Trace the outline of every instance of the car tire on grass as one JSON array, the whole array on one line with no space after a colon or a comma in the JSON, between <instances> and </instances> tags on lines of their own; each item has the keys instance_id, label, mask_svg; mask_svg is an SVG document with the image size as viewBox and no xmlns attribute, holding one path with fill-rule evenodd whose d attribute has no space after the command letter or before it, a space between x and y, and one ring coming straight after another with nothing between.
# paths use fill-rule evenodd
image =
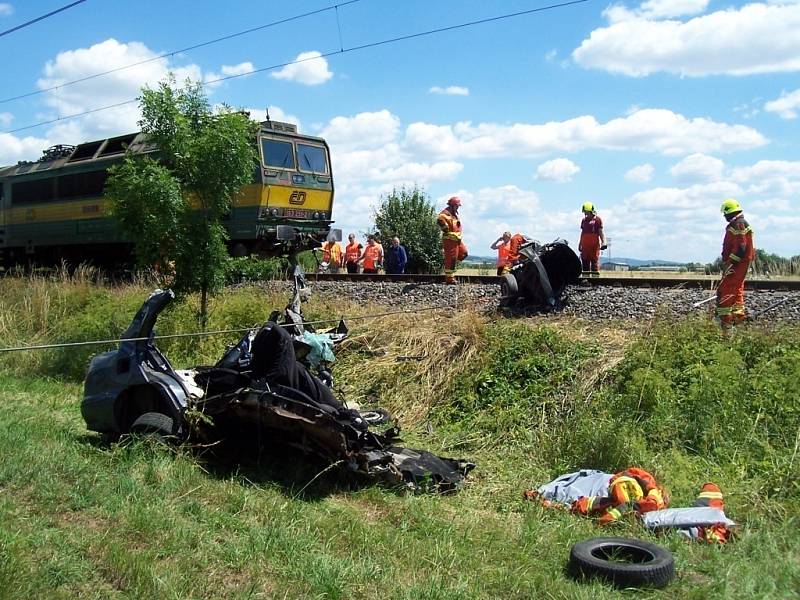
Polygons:
<instances>
[{"instance_id":1,"label":"car tire on grass","mask_svg":"<svg viewBox=\"0 0 800 600\"><path fill-rule=\"evenodd\" d=\"M610 581L620 587L640 587L663 588L675 577L674 558L669 551L655 544L638 539L608 537L610 538L596 538L577 543L571 548L569 568L574 575L588 577L599 577Z\"/></svg>"},{"instance_id":2,"label":"car tire on grass","mask_svg":"<svg viewBox=\"0 0 800 600\"><path fill-rule=\"evenodd\" d=\"M370 425L380 425L386 423L391 420L391 414L384 409L380 408L373 408L375 409L360 410L359 413L362 419Z\"/></svg>"},{"instance_id":3,"label":"car tire on grass","mask_svg":"<svg viewBox=\"0 0 800 600\"><path fill-rule=\"evenodd\" d=\"M151 412L141 414L130 427L130 433L153 437L159 441L166 442L171 439L174 439L177 434L173 418L162 413Z\"/></svg>"}]
</instances>

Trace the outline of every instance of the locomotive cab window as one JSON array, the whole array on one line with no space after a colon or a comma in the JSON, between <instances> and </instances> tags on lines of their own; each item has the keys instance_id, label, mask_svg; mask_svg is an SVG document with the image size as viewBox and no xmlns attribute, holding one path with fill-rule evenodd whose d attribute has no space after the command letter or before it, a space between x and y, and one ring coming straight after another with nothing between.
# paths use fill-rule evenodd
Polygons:
<instances>
[{"instance_id":1,"label":"locomotive cab window","mask_svg":"<svg viewBox=\"0 0 800 600\"><path fill-rule=\"evenodd\" d=\"M292 143L291 142L272 139L262 138L261 142L263 158L265 166L274 168L295 170L296 166Z\"/></svg>"},{"instance_id":2,"label":"locomotive cab window","mask_svg":"<svg viewBox=\"0 0 800 600\"><path fill-rule=\"evenodd\" d=\"M326 155L324 147L299 143L297 145L297 152L299 167L301 171L311 172L317 174L327 174L328 171L327 166Z\"/></svg>"}]
</instances>

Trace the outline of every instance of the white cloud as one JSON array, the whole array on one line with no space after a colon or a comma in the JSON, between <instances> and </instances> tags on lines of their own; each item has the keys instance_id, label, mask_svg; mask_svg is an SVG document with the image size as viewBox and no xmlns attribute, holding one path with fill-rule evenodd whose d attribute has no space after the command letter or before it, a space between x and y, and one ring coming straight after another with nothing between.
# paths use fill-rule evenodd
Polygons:
<instances>
[{"instance_id":1,"label":"white cloud","mask_svg":"<svg viewBox=\"0 0 800 600\"><path fill-rule=\"evenodd\" d=\"M240 75L244 75L252 72L255 68L252 62L246 61L248 62L243 62L236 65L223 65L221 68L221 73L225 76Z\"/></svg>"},{"instance_id":2,"label":"white cloud","mask_svg":"<svg viewBox=\"0 0 800 600\"><path fill-rule=\"evenodd\" d=\"M0 127L9 127L13 121L13 114L6 112L0 112Z\"/></svg>"},{"instance_id":3,"label":"white cloud","mask_svg":"<svg viewBox=\"0 0 800 600\"><path fill-rule=\"evenodd\" d=\"M0 133L0 166L5 166L13 164L21 160L35 160L39 158L42 150L52 144L49 139L30 136L22 137L18 137L11 134L4 134Z\"/></svg>"},{"instance_id":4,"label":"white cloud","mask_svg":"<svg viewBox=\"0 0 800 600\"><path fill-rule=\"evenodd\" d=\"M250 113L251 119L261 122L266 120L268 110L270 120L288 123L295 124L300 132L301 130L301 122L297 116L287 113L281 108L277 106L271 105L266 109L246 108L245 110Z\"/></svg>"},{"instance_id":5,"label":"white cloud","mask_svg":"<svg viewBox=\"0 0 800 600\"><path fill-rule=\"evenodd\" d=\"M467 87L459 86L455 86L451 85L446 87L434 86L429 89L429 93L437 94L442 95L448 95L469 96L469 90Z\"/></svg>"},{"instance_id":6,"label":"white cloud","mask_svg":"<svg viewBox=\"0 0 800 600\"><path fill-rule=\"evenodd\" d=\"M764 105L764 109L769 112L777 113L781 118L789 120L797 118L800 107L800 88L790 93L782 92L779 98L768 102Z\"/></svg>"},{"instance_id":7,"label":"white cloud","mask_svg":"<svg viewBox=\"0 0 800 600\"><path fill-rule=\"evenodd\" d=\"M638 77L661 71L687 76L702 76L714 74L741 75L800 71L800 3L769 3L752 3L736 9L721 10L685 21L675 20L656 20L656 12L637 12L618 7L607 10L608 26L595 29L571 55L582 66ZM693 2L664 1L649 3L663 12L672 4L689 5Z\"/></svg>"},{"instance_id":8,"label":"white cloud","mask_svg":"<svg viewBox=\"0 0 800 600\"><path fill-rule=\"evenodd\" d=\"M700 153L695 153L686 157L669 169L669 172L676 180L686 182L711 182L721 180L725 167L725 163L718 158Z\"/></svg>"},{"instance_id":9,"label":"white cloud","mask_svg":"<svg viewBox=\"0 0 800 600\"><path fill-rule=\"evenodd\" d=\"M320 135L328 140L329 144L338 148L348 150L368 148L377 148L396 140L400 126L400 119L388 110L384 109L376 112L364 112L351 117L334 117L322 130Z\"/></svg>"},{"instance_id":10,"label":"white cloud","mask_svg":"<svg viewBox=\"0 0 800 600\"><path fill-rule=\"evenodd\" d=\"M614 4L604 10L603 14L611 24L636 18L653 19L670 18L700 14L706 10L710 0L649 0L642 3L637 9L631 10L620 4Z\"/></svg>"},{"instance_id":11,"label":"white cloud","mask_svg":"<svg viewBox=\"0 0 800 600\"><path fill-rule=\"evenodd\" d=\"M649 163L645 163L634 167L627 171L624 176L626 180L635 182L644 183L648 182L652 179L654 171L653 165Z\"/></svg>"},{"instance_id":12,"label":"white cloud","mask_svg":"<svg viewBox=\"0 0 800 600\"><path fill-rule=\"evenodd\" d=\"M334 74L329 70L327 60L317 51L309 51L298 54L293 63L287 65L280 70L271 74L273 78L291 81L306 85L317 85L327 82Z\"/></svg>"},{"instance_id":13,"label":"white cloud","mask_svg":"<svg viewBox=\"0 0 800 600\"><path fill-rule=\"evenodd\" d=\"M546 181L552 181L562 183L571 181L572 177L581 171L580 167L570 160L565 158L558 158L550 160L538 165L536 172L536 179Z\"/></svg>"},{"instance_id":14,"label":"white cloud","mask_svg":"<svg viewBox=\"0 0 800 600\"><path fill-rule=\"evenodd\" d=\"M552 49L545 53L545 60L548 62L553 62L556 58L558 54L558 50L556 49Z\"/></svg>"},{"instance_id":15,"label":"white cloud","mask_svg":"<svg viewBox=\"0 0 800 600\"><path fill-rule=\"evenodd\" d=\"M759 147L767 143L767 139L751 127L716 122L706 118L689 118L665 109L645 109L600 124L594 116L582 116L564 121L541 124L514 123L510 124L460 122L453 125L437 125L421 122L409 124L406 133L406 144L424 154L441 158L474 158L512 156L519 157L531 157L553 152L575 152L587 149L603 149L661 153L667 155L677 155L695 152L729 152Z\"/></svg>"},{"instance_id":16,"label":"white cloud","mask_svg":"<svg viewBox=\"0 0 800 600\"><path fill-rule=\"evenodd\" d=\"M0 17L11 16L14 12L13 4L12 6L10 3L0 3Z\"/></svg>"},{"instance_id":17,"label":"white cloud","mask_svg":"<svg viewBox=\"0 0 800 600\"><path fill-rule=\"evenodd\" d=\"M144 85L154 87L172 72L180 85L188 78L197 81L208 81L210 74L194 64L178 64L167 58L158 58L158 54L140 42L123 43L112 38L87 47L60 52L44 65L42 75L37 82L38 87L45 91L42 98L47 111L37 114L37 119L47 120L121 103L137 97ZM20 137L9 135L3 138L2 162L14 162L18 160L37 158L45 146L58 143L75 144L95 139L136 131L140 115L137 101L80 117L61 121L50 127L42 137ZM62 85L67 82L89 77L95 74L142 62L135 66L67 86ZM221 67L222 72L243 69L247 62L239 65ZM8 123L8 117L2 117L1 123Z\"/></svg>"}]
</instances>

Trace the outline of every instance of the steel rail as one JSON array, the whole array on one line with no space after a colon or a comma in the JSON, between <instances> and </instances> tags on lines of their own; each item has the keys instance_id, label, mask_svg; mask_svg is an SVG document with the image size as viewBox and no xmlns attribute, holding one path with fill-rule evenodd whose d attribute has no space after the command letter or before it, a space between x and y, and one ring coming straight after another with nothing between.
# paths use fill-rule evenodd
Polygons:
<instances>
[{"instance_id":1,"label":"steel rail","mask_svg":"<svg viewBox=\"0 0 800 600\"><path fill-rule=\"evenodd\" d=\"M597 287L675 288L710 289L715 288L719 282L719 278L665 277L630 277L604 274L599 277L582 277L579 285ZM429 284L444 283L444 276L437 274L404 274L400 275L386 274L306 273L305 278L310 281L390 282L416 284ZM746 283L746 289L769 291L800 291L800 280L776 279L748 279ZM456 280L460 284L500 285L502 278L495 275L456 275Z\"/></svg>"}]
</instances>

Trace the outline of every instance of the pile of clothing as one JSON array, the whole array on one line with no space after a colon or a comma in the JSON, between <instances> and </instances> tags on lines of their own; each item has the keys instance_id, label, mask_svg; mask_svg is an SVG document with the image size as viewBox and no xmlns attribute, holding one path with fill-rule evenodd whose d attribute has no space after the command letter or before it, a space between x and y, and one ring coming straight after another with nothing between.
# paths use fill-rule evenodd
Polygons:
<instances>
[{"instance_id":1,"label":"pile of clothing","mask_svg":"<svg viewBox=\"0 0 800 600\"><path fill-rule=\"evenodd\" d=\"M669 508L669 495L650 473L637 467L631 467L613 474L595 470L583 470L563 475L535 490L525 491L524 498L540 500L545 506L565 508L576 514L594 517L602 524L615 522L626 514L635 514L645 527L652 530L674 529L690 539L721 544L729 540L735 523L725 515L723 496L719 487L712 483L704 483L692 507L682 508Z\"/></svg>"}]
</instances>

